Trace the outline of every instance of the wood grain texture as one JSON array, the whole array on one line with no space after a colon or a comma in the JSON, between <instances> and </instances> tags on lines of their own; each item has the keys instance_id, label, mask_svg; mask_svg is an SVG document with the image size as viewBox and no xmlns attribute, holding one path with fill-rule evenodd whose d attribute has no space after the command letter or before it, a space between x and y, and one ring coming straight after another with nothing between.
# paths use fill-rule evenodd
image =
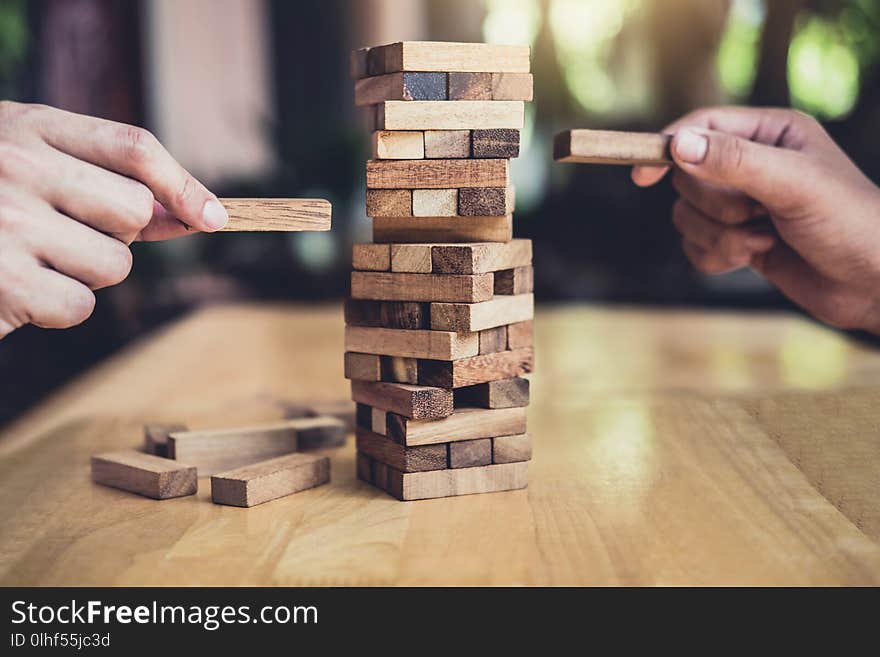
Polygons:
<instances>
[{"instance_id":1,"label":"wood grain texture","mask_svg":"<svg viewBox=\"0 0 880 657\"><path fill-rule=\"evenodd\" d=\"M423 360L419 362L419 385L437 386L445 388L456 388L490 382L490 381L517 377L532 371L534 360L533 348L521 348L492 354L480 355L453 361Z\"/></svg>"},{"instance_id":2,"label":"wood grain texture","mask_svg":"<svg viewBox=\"0 0 880 657\"><path fill-rule=\"evenodd\" d=\"M521 295L499 295L488 301L477 303L435 303L430 305L430 314L431 328L435 330L458 331L478 331L499 326L528 321L534 317L534 299L531 293ZM522 332L523 327L516 327L518 331ZM519 333L512 342L516 343Z\"/></svg>"},{"instance_id":3,"label":"wood grain texture","mask_svg":"<svg viewBox=\"0 0 880 657\"><path fill-rule=\"evenodd\" d=\"M376 105L376 128L382 130L458 130L481 129L507 129L522 130L524 123L524 103L517 101L386 101Z\"/></svg>"},{"instance_id":4,"label":"wood grain texture","mask_svg":"<svg viewBox=\"0 0 880 657\"><path fill-rule=\"evenodd\" d=\"M502 216L514 213L514 195L511 188L499 187L480 187L478 188L462 188L458 190L458 205L457 214L461 216Z\"/></svg>"},{"instance_id":5,"label":"wood grain texture","mask_svg":"<svg viewBox=\"0 0 880 657\"><path fill-rule=\"evenodd\" d=\"M354 270L377 271L386 271L390 270L391 264L391 251L389 245L385 244L377 244L364 243L352 245L352 266Z\"/></svg>"},{"instance_id":6,"label":"wood grain texture","mask_svg":"<svg viewBox=\"0 0 880 657\"><path fill-rule=\"evenodd\" d=\"M375 408L371 408L371 420L369 428L373 433L383 436L387 436L387 412L381 409ZM359 427L362 429L366 429L369 427Z\"/></svg>"},{"instance_id":7,"label":"wood grain texture","mask_svg":"<svg viewBox=\"0 0 880 657\"><path fill-rule=\"evenodd\" d=\"M507 349L507 334L505 326L500 326L479 331L477 335L479 336L479 354L485 354L496 353Z\"/></svg>"},{"instance_id":8,"label":"wood grain texture","mask_svg":"<svg viewBox=\"0 0 880 657\"><path fill-rule=\"evenodd\" d=\"M406 189L366 189L366 213L368 217L407 217L413 215L413 191Z\"/></svg>"},{"instance_id":9,"label":"wood grain texture","mask_svg":"<svg viewBox=\"0 0 880 657\"><path fill-rule=\"evenodd\" d=\"M425 130L424 135L424 157L431 159L457 159L470 157L471 151L471 130Z\"/></svg>"},{"instance_id":10,"label":"wood grain texture","mask_svg":"<svg viewBox=\"0 0 880 657\"><path fill-rule=\"evenodd\" d=\"M344 318L346 324L357 326L368 326L417 330L430 328L429 304L417 302L379 301L352 299L346 299L344 307Z\"/></svg>"},{"instance_id":11,"label":"wood grain texture","mask_svg":"<svg viewBox=\"0 0 880 657\"><path fill-rule=\"evenodd\" d=\"M400 500L405 501L514 490L525 488L528 484L528 462L492 465L469 468L438 470L429 472L403 473L388 466L374 461L374 484Z\"/></svg>"},{"instance_id":12,"label":"wood grain texture","mask_svg":"<svg viewBox=\"0 0 880 657\"><path fill-rule=\"evenodd\" d=\"M532 347L534 343L534 324L533 320L526 320L508 325L508 349L514 350L527 347Z\"/></svg>"},{"instance_id":13,"label":"wood grain texture","mask_svg":"<svg viewBox=\"0 0 880 657\"><path fill-rule=\"evenodd\" d=\"M498 295L519 295L532 293L534 289L534 271L532 266L528 265L507 270L496 271L494 275L494 293Z\"/></svg>"},{"instance_id":14,"label":"wood grain texture","mask_svg":"<svg viewBox=\"0 0 880 657\"><path fill-rule=\"evenodd\" d=\"M532 442L530 434L518 434L520 435L500 436L492 439L492 463L508 463L528 461L532 458Z\"/></svg>"},{"instance_id":15,"label":"wood grain texture","mask_svg":"<svg viewBox=\"0 0 880 657\"><path fill-rule=\"evenodd\" d=\"M344 378L351 379L369 381L382 381L383 379L380 355L368 353L346 352L344 355Z\"/></svg>"},{"instance_id":16,"label":"wood grain texture","mask_svg":"<svg viewBox=\"0 0 880 657\"><path fill-rule=\"evenodd\" d=\"M470 406L489 409L524 407L529 404L530 396L530 384L528 379L518 377L500 380L457 389L454 394L454 403L456 408L463 406Z\"/></svg>"},{"instance_id":17,"label":"wood grain texture","mask_svg":"<svg viewBox=\"0 0 880 657\"><path fill-rule=\"evenodd\" d=\"M228 212L229 220L227 224L220 232L266 231L330 231L332 209L329 201L322 199L272 198L221 198L220 201Z\"/></svg>"},{"instance_id":18,"label":"wood grain texture","mask_svg":"<svg viewBox=\"0 0 880 657\"><path fill-rule=\"evenodd\" d=\"M508 100L533 101L533 76L529 73L496 73L492 73L491 87L492 85L492 100Z\"/></svg>"},{"instance_id":19,"label":"wood grain texture","mask_svg":"<svg viewBox=\"0 0 880 657\"><path fill-rule=\"evenodd\" d=\"M374 105L386 100L409 101L438 101L447 99L447 74L442 72L399 72L359 79L355 82L354 93L356 106Z\"/></svg>"},{"instance_id":20,"label":"wood grain texture","mask_svg":"<svg viewBox=\"0 0 880 657\"><path fill-rule=\"evenodd\" d=\"M387 159L393 160L398 159L405 160L425 158L425 140L423 131L397 131L375 130L371 134L372 157L376 160Z\"/></svg>"},{"instance_id":21,"label":"wood grain texture","mask_svg":"<svg viewBox=\"0 0 880 657\"><path fill-rule=\"evenodd\" d=\"M345 351L424 359L441 360L454 360L477 355L479 351L479 334L438 331L417 331L368 327L345 326Z\"/></svg>"},{"instance_id":22,"label":"wood grain texture","mask_svg":"<svg viewBox=\"0 0 880 657\"><path fill-rule=\"evenodd\" d=\"M470 440L453 442L448 445L449 454L448 459L450 468L468 468L488 465L492 463L492 438L483 438L485 439Z\"/></svg>"},{"instance_id":23,"label":"wood grain texture","mask_svg":"<svg viewBox=\"0 0 880 657\"><path fill-rule=\"evenodd\" d=\"M417 223L410 218L373 218L373 241L379 243L407 242L414 243L462 242L506 242L513 239L513 225L512 216L504 217L447 217L419 218Z\"/></svg>"},{"instance_id":24,"label":"wood grain texture","mask_svg":"<svg viewBox=\"0 0 880 657\"><path fill-rule=\"evenodd\" d=\"M667 166L673 164L669 149L672 136L662 134L576 129L560 133L554 137L554 160L562 162L633 165L646 165Z\"/></svg>"},{"instance_id":25,"label":"wood grain texture","mask_svg":"<svg viewBox=\"0 0 880 657\"><path fill-rule=\"evenodd\" d=\"M475 160L415 160L409 161L387 160L369 160L366 165L366 177L368 189L450 189L464 187L507 187L509 183L509 168L507 160L499 159Z\"/></svg>"},{"instance_id":26,"label":"wood grain texture","mask_svg":"<svg viewBox=\"0 0 880 657\"><path fill-rule=\"evenodd\" d=\"M493 100L493 94L492 73L488 72L451 72L448 77L448 100L457 100L488 101Z\"/></svg>"},{"instance_id":27,"label":"wood grain texture","mask_svg":"<svg viewBox=\"0 0 880 657\"><path fill-rule=\"evenodd\" d=\"M351 276L351 298L391 301L438 301L474 303L490 299L493 295L493 273L470 275L393 273L379 272L366 272L352 271Z\"/></svg>"},{"instance_id":28,"label":"wood grain texture","mask_svg":"<svg viewBox=\"0 0 880 657\"><path fill-rule=\"evenodd\" d=\"M353 401L414 419L439 419L451 415L453 411L453 393L449 390L436 387L380 382L351 381L351 392Z\"/></svg>"},{"instance_id":29,"label":"wood grain texture","mask_svg":"<svg viewBox=\"0 0 880 657\"><path fill-rule=\"evenodd\" d=\"M188 429L183 423L166 423L158 424L154 423L145 425L143 431L144 435L143 450L145 453L164 458L167 458L167 446L169 434L176 431L184 431Z\"/></svg>"},{"instance_id":30,"label":"wood grain texture","mask_svg":"<svg viewBox=\"0 0 880 657\"><path fill-rule=\"evenodd\" d=\"M485 438L501 435L519 434L526 432L526 408L491 409L457 408L451 415L443 419L430 421L411 419L395 413L388 413L386 418L387 434L388 438L403 445L412 446L444 443Z\"/></svg>"},{"instance_id":31,"label":"wood grain texture","mask_svg":"<svg viewBox=\"0 0 880 657\"><path fill-rule=\"evenodd\" d=\"M435 244L432 249L432 269L435 273L472 274L492 272L530 265L532 261L532 241L527 239L514 239L508 242L494 242L479 244Z\"/></svg>"},{"instance_id":32,"label":"wood grain texture","mask_svg":"<svg viewBox=\"0 0 880 657\"><path fill-rule=\"evenodd\" d=\"M458 215L458 189L417 189L412 191L412 217L449 217Z\"/></svg>"},{"instance_id":33,"label":"wood grain texture","mask_svg":"<svg viewBox=\"0 0 880 657\"><path fill-rule=\"evenodd\" d=\"M418 359L414 358L397 356L381 356L381 380L399 383L418 384Z\"/></svg>"},{"instance_id":34,"label":"wood grain texture","mask_svg":"<svg viewBox=\"0 0 880 657\"><path fill-rule=\"evenodd\" d=\"M507 159L519 157L520 149L520 129L477 129L472 131L471 143L472 147L471 154L472 158L498 158Z\"/></svg>"},{"instance_id":35,"label":"wood grain texture","mask_svg":"<svg viewBox=\"0 0 880 657\"><path fill-rule=\"evenodd\" d=\"M415 472L445 469L449 467L447 453L447 448L445 444L413 447L407 447L397 443L379 434L359 428L356 432L356 446L359 452L366 454L375 461L381 462L402 472Z\"/></svg>"},{"instance_id":36,"label":"wood grain texture","mask_svg":"<svg viewBox=\"0 0 880 657\"><path fill-rule=\"evenodd\" d=\"M528 45L503 45L479 43L465 43L418 41L408 41L373 47L368 50L368 70L370 75L380 75L398 71L501 72L511 72L528 73L530 68L530 50Z\"/></svg>"},{"instance_id":37,"label":"wood grain texture","mask_svg":"<svg viewBox=\"0 0 880 657\"><path fill-rule=\"evenodd\" d=\"M391 247L391 271L396 272L419 273L432 273L432 268L431 245L415 244L393 244Z\"/></svg>"},{"instance_id":38,"label":"wood grain texture","mask_svg":"<svg viewBox=\"0 0 880 657\"><path fill-rule=\"evenodd\" d=\"M168 459L132 450L112 451L93 456L91 460L92 482L155 499L166 499L191 495L197 493L197 473L195 467Z\"/></svg>"},{"instance_id":39,"label":"wood grain texture","mask_svg":"<svg viewBox=\"0 0 880 657\"><path fill-rule=\"evenodd\" d=\"M296 453L278 457L214 475L211 479L211 489L212 501L217 504L241 507L251 507L325 484L330 481L330 458L323 456Z\"/></svg>"}]
</instances>

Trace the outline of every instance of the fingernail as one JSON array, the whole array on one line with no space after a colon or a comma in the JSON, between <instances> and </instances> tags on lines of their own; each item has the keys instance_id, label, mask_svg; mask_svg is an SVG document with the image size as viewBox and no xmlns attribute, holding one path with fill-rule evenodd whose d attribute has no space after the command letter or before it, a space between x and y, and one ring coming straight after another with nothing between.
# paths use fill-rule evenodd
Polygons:
<instances>
[{"instance_id":1,"label":"fingernail","mask_svg":"<svg viewBox=\"0 0 880 657\"><path fill-rule=\"evenodd\" d=\"M228 215L226 210L220 202L214 199L207 201L203 207L202 216L202 220L208 228L216 230L222 229L228 223Z\"/></svg>"},{"instance_id":2,"label":"fingernail","mask_svg":"<svg viewBox=\"0 0 880 657\"><path fill-rule=\"evenodd\" d=\"M696 164L702 163L705 158L708 148L708 141L706 136L688 129L684 129L679 131L675 138L675 147L676 153L680 159L687 163Z\"/></svg>"}]
</instances>

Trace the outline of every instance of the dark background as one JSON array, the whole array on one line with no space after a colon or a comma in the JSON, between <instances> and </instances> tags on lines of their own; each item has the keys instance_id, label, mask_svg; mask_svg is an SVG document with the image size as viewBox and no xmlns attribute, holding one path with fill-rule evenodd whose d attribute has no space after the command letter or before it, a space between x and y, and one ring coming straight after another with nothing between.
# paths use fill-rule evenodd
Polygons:
<instances>
[{"instance_id":1,"label":"dark background","mask_svg":"<svg viewBox=\"0 0 880 657\"><path fill-rule=\"evenodd\" d=\"M351 242L367 239L369 224L363 213L363 162L367 156L367 134L353 104L347 69L350 48L405 39L531 42L536 101L528 109L523 157L514 164L517 235L535 239L536 292L539 300L756 308L788 307L785 301L748 270L710 279L693 272L684 259L668 217L673 195L667 184L643 191L634 187L625 168L554 165L549 158L552 134L572 126L654 130L692 108L715 103L793 106L816 115L874 181L880 178L880 3L873 0L264 0L0 0L0 93L4 98L49 104L148 127L219 196L324 196L334 204L334 229L330 234L190 236L174 243L134 245L135 267L125 284L99 292L96 313L82 326L61 332L25 327L0 342L0 425L12 418L75 374L153 328L201 305L245 299L331 300L346 295ZM175 132L159 119L173 98L155 81L190 57L216 50L234 61L253 53L254 43L216 37L205 25L235 24L242 10L257 18L272 119L260 125L272 164L228 175L188 162L179 137L209 112L223 112L223 98L208 99L170 117ZM188 38L161 41L171 25ZM209 138L202 152L214 156Z\"/></svg>"}]
</instances>

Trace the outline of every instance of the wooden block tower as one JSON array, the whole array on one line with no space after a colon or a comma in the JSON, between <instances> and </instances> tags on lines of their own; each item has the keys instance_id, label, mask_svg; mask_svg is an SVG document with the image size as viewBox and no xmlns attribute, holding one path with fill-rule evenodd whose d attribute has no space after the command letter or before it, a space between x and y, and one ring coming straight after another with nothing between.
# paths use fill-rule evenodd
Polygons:
<instances>
[{"instance_id":1,"label":"wooden block tower","mask_svg":"<svg viewBox=\"0 0 880 657\"><path fill-rule=\"evenodd\" d=\"M372 159L366 163L366 210L373 223L373 243L354 245L350 300L346 302L345 369L357 407L357 476L402 500L412 500L526 488L532 444L525 425L530 382L522 376L533 369L533 288L531 240L513 239L512 222L514 195L509 176L510 158L518 157L525 102L533 99L528 47L470 43L404 42L353 51L352 62L356 104L367 109L372 130Z\"/></svg>"}]
</instances>

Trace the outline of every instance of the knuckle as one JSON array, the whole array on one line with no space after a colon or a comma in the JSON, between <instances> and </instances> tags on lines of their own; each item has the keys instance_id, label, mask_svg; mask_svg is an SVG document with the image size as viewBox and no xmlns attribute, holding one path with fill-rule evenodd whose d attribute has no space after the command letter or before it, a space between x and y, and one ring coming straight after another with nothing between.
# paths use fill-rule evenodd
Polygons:
<instances>
[{"instance_id":1,"label":"knuckle","mask_svg":"<svg viewBox=\"0 0 880 657\"><path fill-rule=\"evenodd\" d=\"M137 166L142 166L150 161L154 153L157 142L156 138L147 130L136 126L128 125L124 125L119 128L119 140L125 157L132 163Z\"/></svg>"},{"instance_id":2,"label":"knuckle","mask_svg":"<svg viewBox=\"0 0 880 657\"><path fill-rule=\"evenodd\" d=\"M0 178L18 180L24 178L33 178L36 174L33 157L28 149L18 144L3 140L0 144Z\"/></svg>"},{"instance_id":3,"label":"knuckle","mask_svg":"<svg viewBox=\"0 0 880 657\"><path fill-rule=\"evenodd\" d=\"M172 207L180 207L186 205L194 196L197 190L195 180L189 175L185 175L182 183L176 192L172 201Z\"/></svg>"}]
</instances>

